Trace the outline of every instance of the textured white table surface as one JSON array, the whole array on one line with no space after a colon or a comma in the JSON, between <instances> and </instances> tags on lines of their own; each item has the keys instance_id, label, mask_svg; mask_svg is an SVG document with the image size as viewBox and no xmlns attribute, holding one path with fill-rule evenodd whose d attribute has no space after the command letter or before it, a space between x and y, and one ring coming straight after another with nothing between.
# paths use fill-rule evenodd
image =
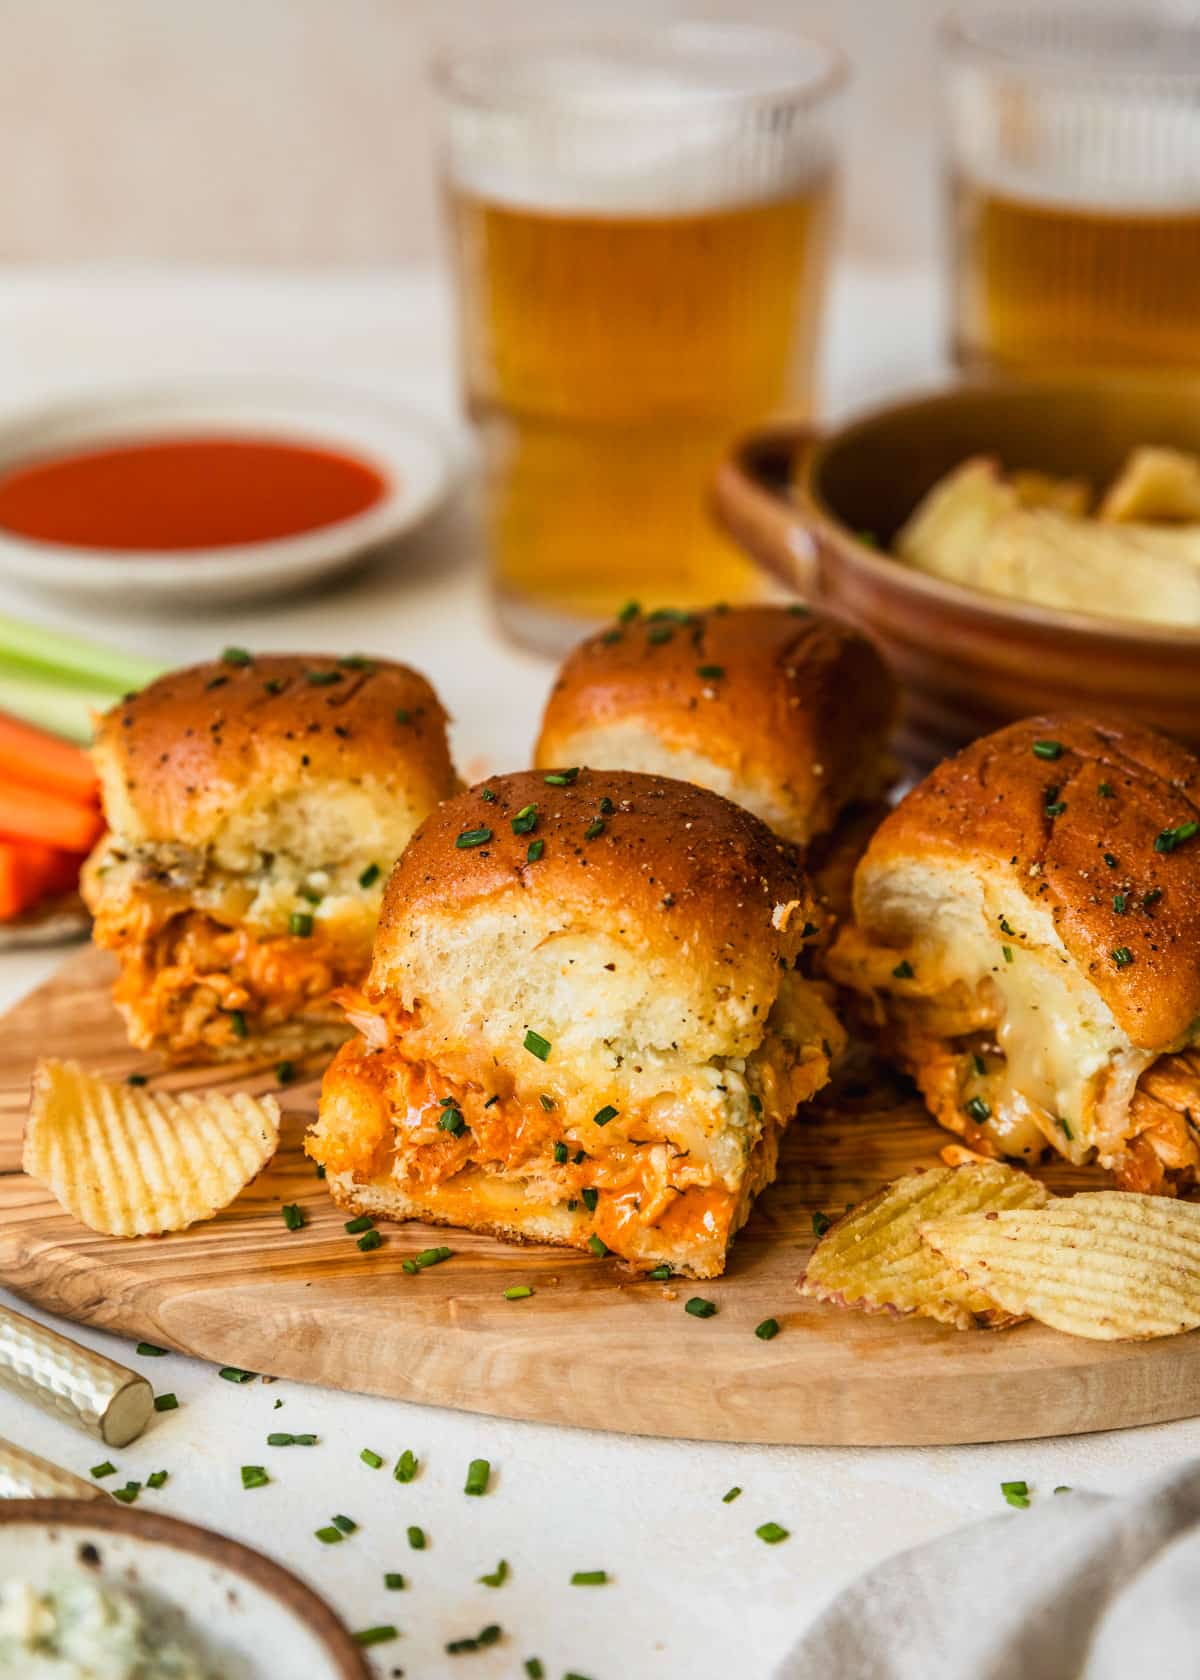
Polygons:
<instances>
[{"instance_id":1,"label":"textured white table surface","mask_svg":"<svg viewBox=\"0 0 1200 1680\"><path fill-rule=\"evenodd\" d=\"M839 1586L883 1556L1002 1507L1000 1480L1024 1477L1040 1498L1061 1482L1118 1490L1200 1449L1200 1422L1100 1436L1001 1446L912 1450L775 1449L647 1440L526 1425L303 1387L290 1382L232 1386L213 1368L176 1356L142 1361L113 1338L79 1331L80 1337L139 1367L181 1402L129 1449L115 1453L0 1392L0 1434L81 1472L109 1455L134 1480L165 1467L171 1479L143 1504L226 1530L281 1559L323 1590L354 1628L394 1621L402 1636L373 1653L380 1676L516 1678L526 1656L539 1655L553 1680L569 1671L598 1680L761 1680L797 1633ZM453 417L446 301L434 275L376 275L354 278L20 270L0 277L0 408L91 384L197 371L280 372L347 378ZM498 642L487 618L464 517L452 513L390 565L325 594L212 618L184 610L171 622L79 611L0 588L0 608L71 625L170 661L207 657L231 639L261 648L364 649L409 660L430 674L453 714L455 752L469 775L523 764L551 671ZM840 278L832 309L827 386L834 411L938 374L938 298L928 275L850 272ZM57 955L0 955L0 1006L51 972ZM478 1653L448 1657L443 1646L494 1621L505 1629L502 1641ZM325 1549L312 1536L337 1511L354 1517L360 1528L344 1545ZM465 1469L473 1456L493 1462L493 1488L483 1500L463 1497ZM270 1430L318 1433L317 1448L268 1449ZM397 1485L390 1467L406 1446L422 1461L416 1481ZM243 1492L239 1466L266 1464L271 1485ZM769 1548L753 1532L766 1519L788 1527L791 1539ZM572 1570L607 1569L607 1587L571 1588ZM503 1557L512 1570L497 1591L476 1582ZM428 1531L428 1550L410 1552L404 1533L411 1522ZM385 1591L384 1571L403 1572L406 1591ZM358 1461L363 1446L385 1456L378 1472ZM735 1483L745 1491L731 1506L720 1498Z\"/></svg>"}]
</instances>

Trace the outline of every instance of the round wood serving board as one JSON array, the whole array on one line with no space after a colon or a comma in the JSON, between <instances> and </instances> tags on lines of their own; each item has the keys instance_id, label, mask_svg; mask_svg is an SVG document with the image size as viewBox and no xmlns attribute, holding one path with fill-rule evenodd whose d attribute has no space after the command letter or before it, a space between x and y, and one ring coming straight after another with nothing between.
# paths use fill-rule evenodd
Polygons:
<instances>
[{"instance_id":1,"label":"round wood serving board","mask_svg":"<svg viewBox=\"0 0 1200 1680\"><path fill-rule=\"evenodd\" d=\"M69 1318L261 1373L497 1415L660 1436L794 1444L946 1444L1076 1433L1166 1420L1200 1413L1200 1332L1150 1343L1105 1344L1073 1339L1030 1323L1005 1332L959 1332L922 1321L848 1312L799 1299L794 1286L812 1243L812 1212L833 1213L913 1165L936 1162L946 1136L887 1078L847 1085L789 1130L779 1180L763 1197L733 1250L727 1275L709 1283L634 1281L616 1261L417 1225L387 1227L381 1248L361 1254L301 1149L302 1133L316 1103L316 1082L286 1088L284 1137L274 1162L223 1215L184 1233L129 1241L98 1236L78 1224L20 1170L20 1139L35 1056L73 1057L109 1075L154 1070L128 1049L108 996L109 965L91 951L80 954L0 1022L0 1278L20 1296ZM451 1260L411 1276L401 1269L404 1257L443 1242L455 1250ZM275 1088L272 1074L229 1071L225 1083L260 1091ZM693 1293L715 1301L718 1314L702 1320L683 1311ZM288 1232L279 1209L291 1201L305 1208L305 1228ZM164 1077L173 1088L213 1083L202 1069ZM759 1341L753 1327L770 1315L782 1326L773 1341ZM1057 1189L1083 1187L1087 1174L1047 1174ZM509 1304L502 1294L510 1284L531 1284L533 1297Z\"/></svg>"}]
</instances>

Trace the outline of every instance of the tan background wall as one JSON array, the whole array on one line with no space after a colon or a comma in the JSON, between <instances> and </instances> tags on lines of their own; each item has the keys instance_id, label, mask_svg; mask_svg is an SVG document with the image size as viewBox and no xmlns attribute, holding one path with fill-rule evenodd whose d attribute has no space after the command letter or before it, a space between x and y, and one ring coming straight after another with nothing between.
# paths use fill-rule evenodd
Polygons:
<instances>
[{"instance_id":1,"label":"tan background wall","mask_svg":"<svg viewBox=\"0 0 1200 1680\"><path fill-rule=\"evenodd\" d=\"M373 264L430 255L437 241L425 66L435 45L537 22L680 16L743 17L812 29L842 43L856 64L856 82L847 128L847 247L867 258L910 260L931 250L936 234L933 31L943 0L560 0L556 6L539 0L0 0L0 259L178 260L293 264Z\"/></svg>"}]
</instances>

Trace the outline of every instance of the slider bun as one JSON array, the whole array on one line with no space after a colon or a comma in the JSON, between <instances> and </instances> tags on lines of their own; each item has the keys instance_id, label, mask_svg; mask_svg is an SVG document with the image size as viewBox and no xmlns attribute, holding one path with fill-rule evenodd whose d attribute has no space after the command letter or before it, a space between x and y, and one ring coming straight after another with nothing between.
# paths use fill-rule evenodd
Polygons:
<instances>
[{"instance_id":1,"label":"slider bun","mask_svg":"<svg viewBox=\"0 0 1200 1680\"><path fill-rule=\"evenodd\" d=\"M1027 719L977 741L936 769L896 807L875 833L855 876L855 915L860 928L874 943L904 947L945 914L948 929L954 926L953 895L982 894L1014 916L1034 905L1046 929L1086 975L1134 1046L1163 1049L1182 1037L1200 1014L1200 833L1167 854L1155 850L1156 837L1200 817L1200 761L1173 741L1128 722L1059 715ZM1063 752L1053 760L1036 755L1034 742L1058 742ZM1112 953L1124 946L1133 958L1119 967ZM1124 897L1124 914L1113 909L1116 896ZM1047 817L1046 805L1066 807Z\"/></svg>"},{"instance_id":2,"label":"slider bun","mask_svg":"<svg viewBox=\"0 0 1200 1680\"><path fill-rule=\"evenodd\" d=\"M385 894L368 989L419 1011L405 1038L407 1052L447 1068L489 1056L521 1076L609 1077L616 1056L629 1070L659 1055L702 1062L713 1056L746 1055L758 1045L784 972L797 955L812 909L796 853L753 816L707 790L645 774L583 770L569 786L553 786L537 771L495 777L445 803L426 820L395 867ZM522 1046L528 1028L553 1046L547 1070ZM528 805L537 805L533 832L514 834L511 820ZM457 836L485 827L494 837L483 845L460 849ZM530 841L545 842L541 859L527 862ZM589 840L585 833L599 819L604 831ZM613 812L600 818L602 798L612 800Z\"/></svg>"},{"instance_id":3,"label":"slider bun","mask_svg":"<svg viewBox=\"0 0 1200 1680\"><path fill-rule=\"evenodd\" d=\"M360 669L327 655L262 655L241 666L219 661L169 673L116 706L101 719L93 750L109 828L123 844L176 843L211 850L220 866L234 870L253 868L264 852L282 852L318 867L333 861L360 858L389 864L428 811L458 785L449 753L443 708L427 679L407 667L379 659ZM311 674L336 673L332 683L311 682Z\"/></svg>"},{"instance_id":4,"label":"slider bun","mask_svg":"<svg viewBox=\"0 0 1200 1680\"><path fill-rule=\"evenodd\" d=\"M892 778L887 742L897 714L897 688L874 646L855 630L825 615L765 605L716 609L670 618L640 617L585 640L566 660L551 693L534 756L537 766L571 763L645 771L698 783L744 806L785 837L801 845L833 827L839 810L853 801L878 795ZM720 677L701 676L704 667L719 667Z\"/></svg>"}]
</instances>

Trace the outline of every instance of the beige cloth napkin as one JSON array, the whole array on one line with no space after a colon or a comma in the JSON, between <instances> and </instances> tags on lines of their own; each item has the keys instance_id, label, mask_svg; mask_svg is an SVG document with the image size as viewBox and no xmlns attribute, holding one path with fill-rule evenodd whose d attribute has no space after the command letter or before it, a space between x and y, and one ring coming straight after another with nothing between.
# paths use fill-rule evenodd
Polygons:
<instances>
[{"instance_id":1,"label":"beige cloth napkin","mask_svg":"<svg viewBox=\"0 0 1200 1680\"><path fill-rule=\"evenodd\" d=\"M1030 1508L987 1520L890 1559L855 1582L836 1599L778 1667L774 1680L1200 1680L1200 1461L1193 1461L1131 1497L1113 1498L1080 1491L1036 1497Z\"/></svg>"}]
</instances>

